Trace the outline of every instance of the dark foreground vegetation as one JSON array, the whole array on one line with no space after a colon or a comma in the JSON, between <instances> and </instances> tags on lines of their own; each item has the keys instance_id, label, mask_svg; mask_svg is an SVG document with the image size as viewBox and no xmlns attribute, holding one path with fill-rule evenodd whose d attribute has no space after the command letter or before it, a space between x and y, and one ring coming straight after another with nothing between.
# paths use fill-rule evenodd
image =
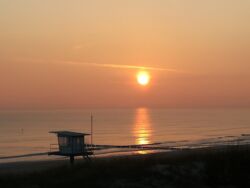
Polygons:
<instances>
[{"instance_id":1,"label":"dark foreground vegetation","mask_svg":"<svg viewBox=\"0 0 250 188\"><path fill-rule=\"evenodd\" d=\"M74 187L111 187L120 188L133 187L143 188L152 187L194 187L250 187L250 150L246 147L231 147L226 149L219 148L215 149L204 149L153 154L139 156L121 157L106 159L96 159L89 163L83 162L76 164L72 167L68 165L63 166L43 171L23 174L4 174L0 175L0 188L6 188L10 187L37 188L44 187L48 188L65 187L69 188Z\"/></svg>"}]
</instances>

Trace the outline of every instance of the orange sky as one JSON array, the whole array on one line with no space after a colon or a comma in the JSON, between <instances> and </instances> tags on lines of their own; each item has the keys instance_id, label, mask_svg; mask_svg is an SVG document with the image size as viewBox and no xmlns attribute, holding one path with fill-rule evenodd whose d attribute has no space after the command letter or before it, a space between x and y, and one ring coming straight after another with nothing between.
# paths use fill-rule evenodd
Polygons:
<instances>
[{"instance_id":1,"label":"orange sky","mask_svg":"<svg viewBox=\"0 0 250 188\"><path fill-rule=\"evenodd\" d=\"M194 0L187 1L159 0L128 0L124 1L110 0L93 0L89 1L79 0L72 1L62 0L44 1L24 0L11 1L1 0L0 6L0 109L32 109L65 108L116 107L240 107L250 107L250 36L250 1L246 0L237 1L233 0L212 0L208 1ZM145 87L139 86L136 81L137 69L97 66L89 65L104 64L157 67L165 69L173 69L177 71L157 70L148 70L152 80L149 85Z\"/></svg>"}]
</instances>

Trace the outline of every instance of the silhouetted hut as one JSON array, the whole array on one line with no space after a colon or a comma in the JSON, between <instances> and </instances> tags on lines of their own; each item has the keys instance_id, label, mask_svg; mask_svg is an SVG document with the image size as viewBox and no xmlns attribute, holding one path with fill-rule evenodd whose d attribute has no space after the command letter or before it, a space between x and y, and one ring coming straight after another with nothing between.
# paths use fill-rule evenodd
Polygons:
<instances>
[{"instance_id":1,"label":"silhouetted hut","mask_svg":"<svg viewBox=\"0 0 250 188\"><path fill-rule=\"evenodd\" d=\"M89 155L90 155L94 154L92 152L88 150L87 146L85 143L85 136L89 136L91 134L82 133L67 131L52 131L54 132L49 132L55 134L56 134L58 138L58 147L58 151L51 151L50 150L49 155L54 155L69 156L72 164L74 161L74 157L77 156L81 156L85 157L89 159Z\"/></svg>"}]
</instances>

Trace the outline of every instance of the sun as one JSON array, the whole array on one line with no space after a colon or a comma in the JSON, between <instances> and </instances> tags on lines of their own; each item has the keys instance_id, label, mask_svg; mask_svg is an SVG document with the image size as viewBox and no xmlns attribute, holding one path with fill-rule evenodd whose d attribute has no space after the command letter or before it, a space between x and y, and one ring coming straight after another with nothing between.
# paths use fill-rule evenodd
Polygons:
<instances>
[{"instance_id":1,"label":"sun","mask_svg":"<svg viewBox=\"0 0 250 188\"><path fill-rule=\"evenodd\" d=\"M141 71L137 73L137 81L140 85L145 86L149 84L150 78L150 74L149 76L148 72L144 71Z\"/></svg>"}]
</instances>

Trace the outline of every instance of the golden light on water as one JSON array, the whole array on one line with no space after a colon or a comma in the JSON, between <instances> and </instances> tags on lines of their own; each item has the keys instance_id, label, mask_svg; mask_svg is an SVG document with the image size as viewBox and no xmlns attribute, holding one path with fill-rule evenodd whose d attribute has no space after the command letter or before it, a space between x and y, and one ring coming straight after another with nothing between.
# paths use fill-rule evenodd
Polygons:
<instances>
[{"instance_id":1,"label":"golden light on water","mask_svg":"<svg viewBox=\"0 0 250 188\"><path fill-rule=\"evenodd\" d=\"M148 72L144 71L140 71L139 73L138 71L137 77L137 81L140 85L144 86L149 84L150 80L150 76Z\"/></svg>"},{"instance_id":2,"label":"golden light on water","mask_svg":"<svg viewBox=\"0 0 250 188\"><path fill-rule=\"evenodd\" d=\"M151 126L149 118L148 109L144 108L138 108L137 110L136 108L135 120L133 132L133 134L135 138L135 143L141 145L148 144L151 142L151 138L152 134Z\"/></svg>"}]
</instances>

